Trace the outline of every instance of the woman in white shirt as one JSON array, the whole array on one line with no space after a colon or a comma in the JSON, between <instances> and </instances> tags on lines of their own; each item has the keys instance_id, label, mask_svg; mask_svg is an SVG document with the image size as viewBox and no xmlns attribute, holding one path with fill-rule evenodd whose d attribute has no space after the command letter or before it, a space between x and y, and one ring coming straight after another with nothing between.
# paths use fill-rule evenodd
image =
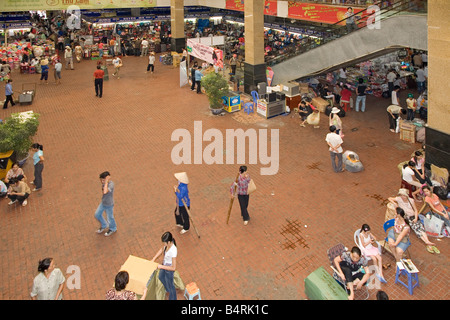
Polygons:
<instances>
[{"instance_id":1,"label":"woman in white shirt","mask_svg":"<svg viewBox=\"0 0 450 320\"><path fill-rule=\"evenodd\" d=\"M55 264L52 258L45 258L39 262L38 270L39 274L34 278L31 296L33 300L62 300L62 293L65 281L65 278L59 268L55 268Z\"/></svg>"},{"instance_id":2,"label":"woman in white shirt","mask_svg":"<svg viewBox=\"0 0 450 320\"><path fill-rule=\"evenodd\" d=\"M415 172L414 167L415 169L415 163L412 161L410 161L402 167L402 179L408 183L409 184L416 187L416 189L412 194L414 200L419 201L417 198L417 194L422 191L421 189L423 185L418 181L415 178Z\"/></svg>"},{"instance_id":3,"label":"woman in white shirt","mask_svg":"<svg viewBox=\"0 0 450 320\"><path fill-rule=\"evenodd\" d=\"M152 261L159 257L163 252L164 254L163 264L158 264L159 274L158 278L162 283L166 291L169 292L169 300L177 300L177 296L175 287L174 282L174 273L176 269L176 265L177 249L175 240L170 232L166 232L162 235L161 240L164 244L164 247L159 250L153 258Z\"/></svg>"}]
</instances>

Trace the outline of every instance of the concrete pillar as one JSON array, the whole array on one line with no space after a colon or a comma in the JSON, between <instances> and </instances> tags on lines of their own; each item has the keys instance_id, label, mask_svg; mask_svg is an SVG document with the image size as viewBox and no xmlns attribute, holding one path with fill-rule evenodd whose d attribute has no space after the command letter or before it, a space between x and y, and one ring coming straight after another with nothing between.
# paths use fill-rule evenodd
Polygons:
<instances>
[{"instance_id":1,"label":"concrete pillar","mask_svg":"<svg viewBox=\"0 0 450 320\"><path fill-rule=\"evenodd\" d=\"M266 82L266 67L264 57L264 0L245 0L244 6L245 24L245 52L244 75L244 92L249 93L253 90L255 90L258 83L262 82Z\"/></svg>"},{"instance_id":2,"label":"concrete pillar","mask_svg":"<svg viewBox=\"0 0 450 320\"><path fill-rule=\"evenodd\" d=\"M448 94L448 87L450 64L450 27L449 23L450 11L450 1L446 0L428 0L428 76L428 118L426 132L426 161L440 167L444 167L450 170L450 108Z\"/></svg>"},{"instance_id":3,"label":"concrete pillar","mask_svg":"<svg viewBox=\"0 0 450 320\"><path fill-rule=\"evenodd\" d=\"M184 27L184 0L171 0L171 51L176 51L181 54L183 47L184 49L186 45Z\"/></svg>"}]
</instances>

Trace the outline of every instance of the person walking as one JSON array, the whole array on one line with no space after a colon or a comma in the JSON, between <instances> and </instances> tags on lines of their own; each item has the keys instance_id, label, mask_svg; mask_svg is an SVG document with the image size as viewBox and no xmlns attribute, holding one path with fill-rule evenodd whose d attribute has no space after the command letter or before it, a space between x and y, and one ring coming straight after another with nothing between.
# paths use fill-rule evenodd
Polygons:
<instances>
[{"instance_id":1,"label":"person walking","mask_svg":"<svg viewBox=\"0 0 450 320\"><path fill-rule=\"evenodd\" d=\"M49 63L47 59L42 59L40 63L41 65L41 75L40 79L41 83L42 84L45 79L45 83L48 84L48 77L49 67Z\"/></svg>"},{"instance_id":2,"label":"person walking","mask_svg":"<svg viewBox=\"0 0 450 320\"><path fill-rule=\"evenodd\" d=\"M195 82L197 86L197 94L200 94L201 92L201 80L203 76L202 71L201 73L202 67L200 66L198 66L197 70L195 72Z\"/></svg>"},{"instance_id":3,"label":"person walking","mask_svg":"<svg viewBox=\"0 0 450 320\"><path fill-rule=\"evenodd\" d=\"M65 279L64 275L59 268L55 268L55 263L53 258L46 258L39 261L38 268L39 274L34 278L31 292L31 296L32 300L63 300L62 292L64 287Z\"/></svg>"},{"instance_id":4,"label":"person walking","mask_svg":"<svg viewBox=\"0 0 450 320\"><path fill-rule=\"evenodd\" d=\"M178 185L174 187L175 192L177 199L178 213L179 214L175 213L175 217L177 226L182 227L180 234L183 234L189 231L190 227L190 223L189 216L187 210L190 210L190 201L188 187L189 180L185 171L180 173L175 173L175 177L176 177L178 181Z\"/></svg>"},{"instance_id":5,"label":"person walking","mask_svg":"<svg viewBox=\"0 0 450 320\"><path fill-rule=\"evenodd\" d=\"M244 225L247 225L250 219L248 211L249 198L248 187L251 179L247 171L247 167L242 165L239 169L239 175L237 181L233 183L230 190L231 194L231 198L235 197L234 190L234 186L238 186L236 190L241 211L241 215L244 221Z\"/></svg>"},{"instance_id":6,"label":"person walking","mask_svg":"<svg viewBox=\"0 0 450 320\"><path fill-rule=\"evenodd\" d=\"M365 112L366 100L366 95L367 85L364 84L364 80L361 78L358 79L358 84L355 91L356 91L357 96L355 106L355 111L358 112L359 112L359 107L361 103L361 112Z\"/></svg>"},{"instance_id":7,"label":"person walking","mask_svg":"<svg viewBox=\"0 0 450 320\"><path fill-rule=\"evenodd\" d=\"M329 118L329 126L330 126L334 125L336 128L336 134L340 135L341 137L343 136L342 129L342 121L338 114L342 111L339 108L335 107L333 107L330 113Z\"/></svg>"},{"instance_id":8,"label":"person walking","mask_svg":"<svg viewBox=\"0 0 450 320\"><path fill-rule=\"evenodd\" d=\"M64 57L65 59L65 68L67 71L69 64L72 71L73 69L74 71L73 62L73 55L72 50L70 46L66 46L65 49Z\"/></svg>"},{"instance_id":9,"label":"person walking","mask_svg":"<svg viewBox=\"0 0 450 320\"><path fill-rule=\"evenodd\" d=\"M330 133L328 133L325 140L329 146L330 155L331 159L332 165L334 172L338 173L344 171L343 167L342 166L342 156L343 150L342 146L343 142L341 136L336 133L336 127L333 125L329 127ZM338 160L337 166L336 163L336 156Z\"/></svg>"},{"instance_id":10,"label":"person walking","mask_svg":"<svg viewBox=\"0 0 450 320\"><path fill-rule=\"evenodd\" d=\"M103 233L107 229L109 230L103 235L109 236L116 232L117 228L114 216L113 210L114 206L114 202L113 197L115 184L110 180L110 172L106 171L101 173L99 177L102 185L102 199L95 213L95 218L100 222L101 226L96 232L99 234ZM104 210L107 216L107 220L104 219L103 214Z\"/></svg>"},{"instance_id":11,"label":"person walking","mask_svg":"<svg viewBox=\"0 0 450 320\"><path fill-rule=\"evenodd\" d=\"M57 84L57 85L61 84L61 78L62 64L59 58L58 58L54 66L54 72L55 84Z\"/></svg>"},{"instance_id":12,"label":"person walking","mask_svg":"<svg viewBox=\"0 0 450 320\"><path fill-rule=\"evenodd\" d=\"M123 64L122 65L122 60L117 56L115 56L112 62L114 66L115 70L115 72L111 75L116 76L117 76L117 79L120 79L120 74L119 76L120 68L121 68Z\"/></svg>"},{"instance_id":13,"label":"person walking","mask_svg":"<svg viewBox=\"0 0 450 320\"><path fill-rule=\"evenodd\" d=\"M153 52L151 52L149 56L149 60L146 73L148 73L148 71L150 71L151 68L151 72L153 75L154 69L155 57L155 53Z\"/></svg>"},{"instance_id":14,"label":"person walking","mask_svg":"<svg viewBox=\"0 0 450 320\"><path fill-rule=\"evenodd\" d=\"M102 98L103 90L103 82L104 72L101 68L101 65L97 65L97 69L94 73L94 81L96 97Z\"/></svg>"},{"instance_id":15,"label":"person walking","mask_svg":"<svg viewBox=\"0 0 450 320\"><path fill-rule=\"evenodd\" d=\"M141 56L147 56L149 47L149 43L147 39L144 37L141 43L142 50L141 52Z\"/></svg>"},{"instance_id":16,"label":"person walking","mask_svg":"<svg viewBox=\"0 0 450 320\"><path fill-rule=\"evenodd\" d=\"M237 55L235 54L233 54L229 61L231 69L231 72L234 76L236 72L237 60Z\"/></svg>"},{"instance_id":17,"label":"person walking","mask_svg":"<svg viewBox=\"0 0 450 320\"><path fill-rule=\"evenodd\" d=\"M158 278L162 283L166 291L169 292L169 300L177 300L176 289L174 283L174 274L176 269L177 261L177 249L175 240L170 232L166 232L161 236L161 240L164 246L157 252L151 261L155 261L162 253L164 255L163 264L158 264L159 273Z\"/></svg>"},{"instance_id":18,"label":"person walking","mask_svg":"<svg viewBox=\"0 0 450 320\"><path fill-rule=\"evenodd\" d=\"M34 152L33 156L34 172L34 181L33 181L29 183L34 184L35 188L31 191L39 191L42 187L42 172L44 168L44 163L43 165L44 160L43 153L43 146L37 143L34 143L31 147L32 151Z\"/></svg>"},{"instance_id":19,"label":"person walking","mask_svg":"<svg viewBox=\"0 0 450 320\"><path fill-rule=\"evenodd\" d=\"M16 105L15 104L13 100L13 96L12 79L8 79L6 84L5 87L5 93L6 99L3 106L3 109L7 109L8 105L9 101L10 102L12 107Z\"/></svg>"},{"instance_id":20,"label":"person walking","mask_svg":"<svg viewBox=\"0 0 450 320\"><path fill-rule=\"evenodd\" d=\"M104 53L104 44L101 40L98 46L99 52L99 57L102 58Z\"/></svg>"}]
</instances>

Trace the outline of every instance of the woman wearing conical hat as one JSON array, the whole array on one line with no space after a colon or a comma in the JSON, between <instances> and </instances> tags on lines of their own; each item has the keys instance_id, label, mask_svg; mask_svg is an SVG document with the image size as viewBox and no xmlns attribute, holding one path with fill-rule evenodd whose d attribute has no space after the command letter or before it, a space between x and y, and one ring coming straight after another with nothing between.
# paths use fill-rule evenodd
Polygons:
<instances>
[{"instance_id":1,"label":"woman wearing conical hat","mask_svg":"<svg viewBox=\"0 0 450 320\"><path fill-rule=\"evenodd\" d=\"M175 211L175 217L177 226L181 227L183 229L179 233L183 234L189 231L190 227L189 215L186 209L185 205L186 203L187 209L190 209L190 200L189 196L188 185L189 181L186 172L179 173L175 173L175 177L178 181L178 185L174 187L177 198L178 214Z\"/></svg>"}]
</instances>

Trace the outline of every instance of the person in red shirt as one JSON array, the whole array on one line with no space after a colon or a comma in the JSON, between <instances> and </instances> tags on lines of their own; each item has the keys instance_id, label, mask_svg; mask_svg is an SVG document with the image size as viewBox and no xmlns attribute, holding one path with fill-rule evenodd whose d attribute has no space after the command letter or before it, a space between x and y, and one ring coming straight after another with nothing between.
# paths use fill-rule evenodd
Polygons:
<instances>
[{"instance_id":1,"label":"person in red shirt","mask_svg":"<svg viewBox=\"0 0 450 320\"><path fill-rule=\"evenodd\" d=\"M101 65L97 65L97 69L94 73L94 80L96 96L100 98L102 97L103 91L103 82L104 72L105 71L101 70Z\"/></svg>"},{"instance_id":2,"label":"person in red shirt","mask_svg":"<svg viewBox=\"0 0 450 320\"><path fill-rule=\"evenodd\" d=\"M347 85L344 85L340 87L342 87L340 104L344 111L346 112L350 111L349 110L350 101L352 93L348 88Z\"/></svg>"}]
</instances>

